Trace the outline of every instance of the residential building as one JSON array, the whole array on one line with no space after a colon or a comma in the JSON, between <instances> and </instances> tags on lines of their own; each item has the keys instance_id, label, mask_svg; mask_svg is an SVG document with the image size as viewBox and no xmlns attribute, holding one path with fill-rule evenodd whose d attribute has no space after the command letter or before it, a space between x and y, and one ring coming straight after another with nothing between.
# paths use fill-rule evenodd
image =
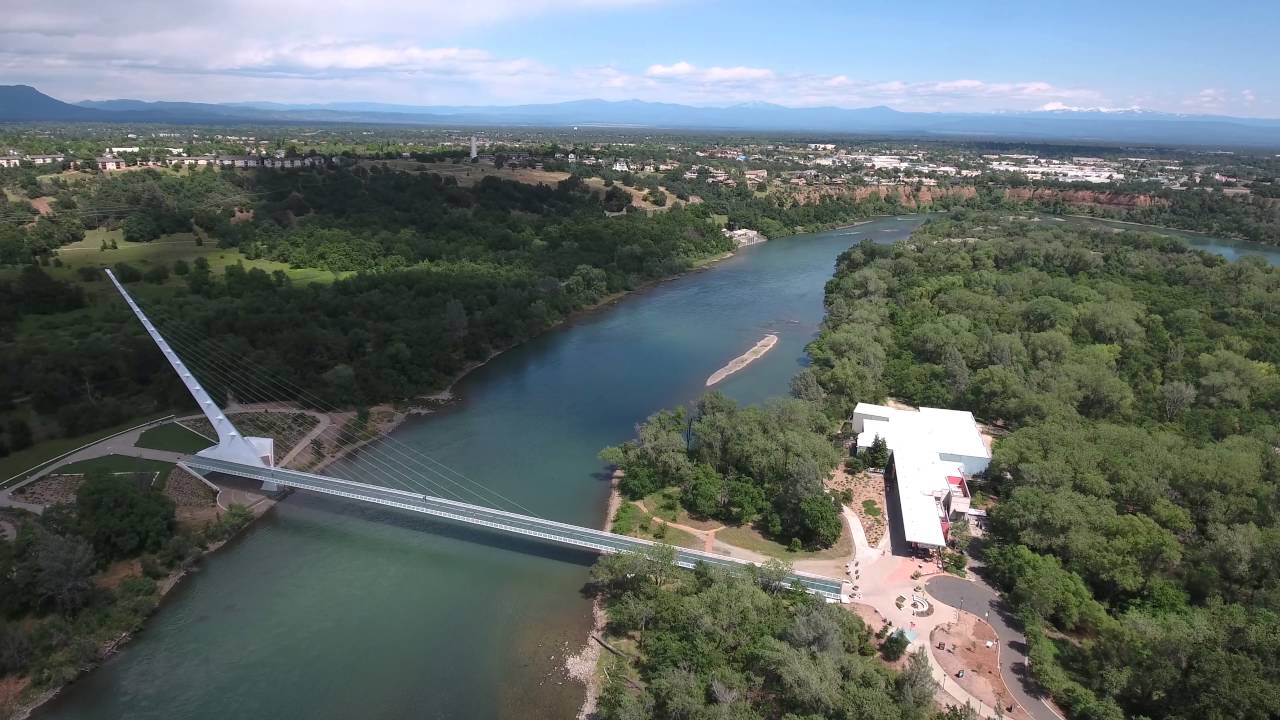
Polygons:
<instances>
[{"instance_id":1,"label":"residential building","mask_svg":"<svg viewBox=\"0 0 1280 720\"><path fill-rule=\"evenodd\" d=\"M26 156L26 159L36 165L42 165L60 163L65 159L65 156L61 154L54 154L50 155L30 155Z\"/></svg>"},{"instance_id":2,"label":"residential building","mask_svg":"<svg viewBox=\"0 0 1280 720\"><path fill-rule=\"evenodd\" d=\"M218 156L217 161L218 165L225 167L245 168L261 166L262 160L259 156L253 155L247 155L243 156Z\"/></svg>"},{"instance_id":3,"label":"residential building","mask_svg":"<svg viewBox=\"0 0 1280 720\"><path fill-rule=\"evenodd\" d=\"M214 164L216 160L215 156L207 155L203 156L191 156L173 157L169 159L170 164L175 166L179 165L188 166L201 166Z\"/></svg>"},{"instance_id":4,"label":"residential building","mask_svg":"<svg viewBox=\"0 0 1280 720\"><path fill-rule=\"evenodd\" d=\"M96 159L99 169L103 171L114 171L121 170L127 167L125 161L119 158L111 157L100 157Z\"/></svg>"},{"instance_id":5,"label":"residential building","mask_svg":"<svg viewBox=\"0 0 1280 720\"><path fill-rule=\"evenodd\" d=\"M908 410L859 402L850 421L853 432L857 433L856 448L861 452L871 447L878 437L884 441L892 455L885 476L893 485L906 543L921 549L939 549L945 546L953 516L968 513L970 506L969 479L985 470L990 462L990 452L970 412L931 408Z\"/></svg>"},{"instance_id":6,"label":"residential building","mask_svg":"<svg viewBox=\"0 0 1280 720\"><path fill-rule=\"evenodd\" d=\"M21 157L10 155L0 155L0 167L19 167L21 163Z\"/></svg>"}]
</instances>

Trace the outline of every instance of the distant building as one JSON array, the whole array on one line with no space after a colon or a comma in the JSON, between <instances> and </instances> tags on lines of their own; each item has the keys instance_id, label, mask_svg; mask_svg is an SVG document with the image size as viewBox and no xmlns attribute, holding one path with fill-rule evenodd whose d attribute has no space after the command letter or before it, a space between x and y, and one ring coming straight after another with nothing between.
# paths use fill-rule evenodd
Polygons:
<instances>
[{"instance_id":1,"label":"distant building","mask_svg":"<svg viewBox=\"0 0 1280 720\"><path fill-rule=\"evenodd\" d=\"M628 164L626 160L622 158L617 158L613 164L612 169L618 172L628 172L630 169Z\"/></svg>"},{"instance_id":2,"label":"distant building","mask_svg":"<svg viewBox=\"0 0 1280 720\"><path fill-rule=\"evenodd\" d=\"M50 155L30 155L26 156L26 159L36 165L42 165L60 163L65 159L65 156L60 154L54 154Z\"/></svg>"},{"instance_id":3,"label":"distant building","mask_svg":"<svg viewBox=\"0 0 1280 720\"><path fill-rule=\"evenodd\" d=\"M953 515L967 513L970 508L969 478L984 471L990 463L990 454L971 412L930 408L907 410L859 402L849 422L857 435L856 448L861 452L871 447L877 438L883 439L891 452L891 459L885 477L894 484L906 542L917 548L938 549L945 546Z\"/></svg>"},{"instance_id":4,"label":"distant building","mask_svg":"<svg viewBox=\"0 0 1280 720\"><path fill-rule=\"evenodd\" d=\"M115 171L124 169L127 166L124 160L113 157L100 157L96 159L99 169L103 171Z\"/></svg>"},{"instance_id":5,"label":"distant building","mask_svg":"<svg viewBox=\"0 0 1280 720\"><path fill-rule=\"evenodd\" d=\"M224 167L246 168L253 167L260 167L263 159L255 155L245 155L243 156L218 156L217 161L218 165Z\"/></svg>"},{"instance_id":6,"label":"distant building","mask_svg":"<svg viewBox=\"0 0 1280 720\"><path fill-rule=\"evenodd\" d=\"M140 152L140 148L135 146L131 147L111 147L106 149L107 153L111 155L117 155L125 153L131 153L136 154Z\"/></svg>"},{"instance_id":7,"label":"distant building","mask_svg":"<svg viewBox=\"0 0 1280 720\"><path fill-rule=\"evenodd\" d=\"M0 167L19 167L21 163L21 158L10 155L0 155Z\"/></svg>"},{"instance_id":8,"label":"distant building","mask_svg":"<svg viewBox=\"0 0 1280 720\"><path fill-rule=\"evenodd\" d=\"M203 156L189 156L173 157L169 159L169 163L174 166L201 166L214 164L216 157L209 155Z\"/></svg>"},{"instance_id":9,"label":"distant building","mask_svg":"<svg viewBox=\"0 0 1280 720\"><path fill-rule=\"evenodd\" d=\"M470 139L470 157L473 161L477 160L478 154L477 141L474 135Z\"/></svg>"}]
</instances>

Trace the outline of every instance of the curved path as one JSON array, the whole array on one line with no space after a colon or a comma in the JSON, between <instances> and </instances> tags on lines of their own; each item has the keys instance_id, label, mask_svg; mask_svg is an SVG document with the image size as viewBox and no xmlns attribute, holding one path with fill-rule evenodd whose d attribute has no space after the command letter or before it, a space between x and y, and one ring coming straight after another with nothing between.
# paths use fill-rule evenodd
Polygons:
<instances>
[{"instance_id":1,"label":"curved path","mask_svg":"<svg viewBox=\"0 0 1280 720\"><path fill-rule=\"evenodd\" d=\"M1061 716L1041 700L1041 695L1027 672L1026 642L1017 621L996 592L980 580L969 580L947 575L940 575L929 579L926 584L927 593L943 604L984 617L996 632L1001 644L999 656L1000 668L1004 682L1018 703L1037 720L1061 720Z\"/></svg>"}]
</instances>

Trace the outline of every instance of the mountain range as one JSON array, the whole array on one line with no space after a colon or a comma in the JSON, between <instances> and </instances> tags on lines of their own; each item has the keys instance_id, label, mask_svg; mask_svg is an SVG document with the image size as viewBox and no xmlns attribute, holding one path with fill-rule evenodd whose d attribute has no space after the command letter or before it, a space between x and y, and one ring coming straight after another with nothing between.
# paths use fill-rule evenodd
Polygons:
<instances>
[{"instance_id":1,"label":"mountain range","mask_svg":"<svg viewBox=\"0 0 1280 720\"><path fill-rule=\"evenodd\" d=\"M70 103L62 102L25 85L0 86L0 122L72 121L195 124L259 123L335 123L464 126L610 127L691 130L778 131L997 140L1006 139L1106 143L1260 147L1280 147L1280 120L1166 113L1142 110L1067 109L1044 111L989 113L905 112L882 106L852 109L833 107L790 107L763 102L719 107L702 107L634 100L622 101L589 100L505 106L422 106L364 102L339 102L322 104L151 102L127 99Z\"/></svg>"}]
</instances>

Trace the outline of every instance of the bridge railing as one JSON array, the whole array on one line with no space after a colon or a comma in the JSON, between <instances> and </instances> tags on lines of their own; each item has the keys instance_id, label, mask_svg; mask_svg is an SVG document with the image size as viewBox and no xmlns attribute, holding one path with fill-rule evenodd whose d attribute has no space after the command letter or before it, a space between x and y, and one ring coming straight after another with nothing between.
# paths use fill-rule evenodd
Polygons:
<instances>
[{"instance_id":1,"label":"bridge railing","mask_svg":"<svg viewBox=\"0 0 1280 720\"><path fill-rule=\"evenodd\" d=\"M196 455L186 462L191 467L338 496L424 513L453 520L608 553L649 548L661 544L653 541L616 534L604 531L427 495L288 469L249 465ZM743 567L755 565L749 561L685 548L677 548L677 563L689 568L701 562L724 567ZM791 580L824 597L838 599L843 585L840 580L794 571Z\"/></svg>"}]
</instances>

